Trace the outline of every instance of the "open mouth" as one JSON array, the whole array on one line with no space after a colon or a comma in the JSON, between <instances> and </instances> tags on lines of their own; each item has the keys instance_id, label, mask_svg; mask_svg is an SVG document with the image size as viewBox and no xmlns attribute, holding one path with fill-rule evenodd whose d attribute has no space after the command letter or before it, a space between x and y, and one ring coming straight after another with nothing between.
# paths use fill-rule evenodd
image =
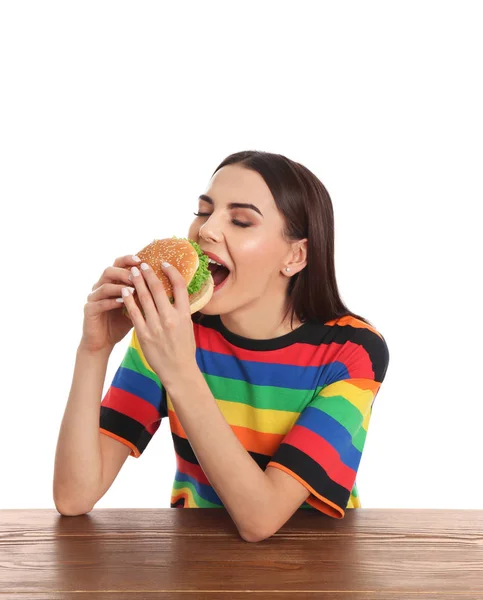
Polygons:
<instances>
[{"instance_id":1,"label":"open mouth","mask_svg":"<svg viewBox=\"0 0 483 600\"><path fill-rule=\"evenodd\" d=\"M212 275L215 287L221 283L227 278L230 273L229 269L223 266L211 262L207 265Z\"/></svg>"}]
</instances>

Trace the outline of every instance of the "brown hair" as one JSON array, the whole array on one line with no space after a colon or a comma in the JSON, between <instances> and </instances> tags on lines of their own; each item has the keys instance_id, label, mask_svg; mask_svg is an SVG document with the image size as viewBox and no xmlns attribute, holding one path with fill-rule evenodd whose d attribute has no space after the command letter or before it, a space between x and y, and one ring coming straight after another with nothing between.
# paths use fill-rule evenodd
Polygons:
<instances>
[{"instance_id":1,"label":"brown hair","mask_svg":"<svg viewBox=\"0 0 483 600\"><path fill-rule=\"evenodd\" d=\"M373 326L368 320L348 310L341 298L337 287L334 258L334 216L332 202L328 192L320 180L306 167L279 154L256 151L244 151L232 154L223 160L215 170L212 176L224 166L236 164L259 173L269 188L277 206L285 221L284 237L289 242L307 238L307 266L291 277L288 288L288 308L282 320L291 312L291 327L295 315L302 322L311 321L324 323L345 316L351 316Z\"/></svg>"}]
</instances>

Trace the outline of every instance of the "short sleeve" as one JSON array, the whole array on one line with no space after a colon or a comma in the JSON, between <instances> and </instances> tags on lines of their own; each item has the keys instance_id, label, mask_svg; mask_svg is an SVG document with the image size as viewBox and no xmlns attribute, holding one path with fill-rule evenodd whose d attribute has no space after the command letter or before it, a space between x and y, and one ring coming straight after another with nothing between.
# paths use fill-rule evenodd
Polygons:
<instances>
[{"instance_id":1,"label":"short sleeve","mask_svg":"<svg viewBox=\"0 0 483 600\"><path fill-rule=\"evenodd\" d=\"M135 329L133 328L129 346L121 363L115 374L114 378L101 403L100 410L100 431L105 434L127 445L131 450L130 455L138 458L142 453L159 427L162 417L167 416L165 391L158 377L146 361L139 343Z\"/></svg>"},{"instance_id":2,"label":"short sleeve","mask_svg":"<svg viewBox=\"0 0 483 600\"><path fill-rule=\"evenodd\" d=\"M343 518L354 486L365 442L374 402L386 373L389 360L389 352L384 338L377 333L369 333L364 344L350 344L345 353L348 358L342 368L343 377L322 387L302 412L275 452L267 466L279 468L297 479L310 493L306 502L319 511L335 518Z\"/></svg>"}]
</instances>

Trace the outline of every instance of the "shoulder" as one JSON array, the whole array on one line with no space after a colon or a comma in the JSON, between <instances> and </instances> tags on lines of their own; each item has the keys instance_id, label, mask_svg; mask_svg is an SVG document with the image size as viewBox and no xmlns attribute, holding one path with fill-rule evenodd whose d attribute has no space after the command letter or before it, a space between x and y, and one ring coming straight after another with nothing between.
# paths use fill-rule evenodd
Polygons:
<instances>
[{"instance_id":1,"label":"shoulder","mask_svg":"<svg viewBox=\"0 0 483 600\"><path fill-rule=\"evenodd\" d=\"M323 363L338 363L352 377L367 377L371 372L374 379L382 383L385 377L389 362L389 350L386 340L380 330L360 319L349 315L321 323L312 323L307 327L304 337L308 343L319 345L324 357Z\"/></svg>"},{"instance_id":2,"label":"shoulder","mask_svg":"<svg viewBox=\"0 0 483 600\"><path fill-rule=\"evenodd\" d=\"M380 330L360 319L348 315L327 323L334 328L335 336L341 341L347 341L364 347L377 349L388 353L388 347L385 339Z\"/></svg>"}]
</instances>

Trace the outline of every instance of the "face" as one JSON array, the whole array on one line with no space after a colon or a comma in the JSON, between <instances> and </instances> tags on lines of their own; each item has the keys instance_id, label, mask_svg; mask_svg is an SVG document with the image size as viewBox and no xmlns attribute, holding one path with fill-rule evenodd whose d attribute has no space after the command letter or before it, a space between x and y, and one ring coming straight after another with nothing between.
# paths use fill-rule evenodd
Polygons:
<instances>
[{"instance_id":1,"label":"face","mask_svg":"<svg viewBox=\"0 0 483 600\"><path fill-rule=\"evenodd\" d=\"M281 295L285 296L289 278L283 275L283 270L291 253L291 245L284 240L282 234L284 223L269 189L262 177L257 172L235 165L228 165L216 172L203 194L212 199L199 199L197 216L190 226L188 237L199 243L202 250L217 255L230 271L226 280L220 288L214 292L212 300L200 311L205 314L224 314L269 303L274 298L280 299ZM232 203L250 204L257 208L243 207L230 207Z\"/></svg>"}]
</instances>

